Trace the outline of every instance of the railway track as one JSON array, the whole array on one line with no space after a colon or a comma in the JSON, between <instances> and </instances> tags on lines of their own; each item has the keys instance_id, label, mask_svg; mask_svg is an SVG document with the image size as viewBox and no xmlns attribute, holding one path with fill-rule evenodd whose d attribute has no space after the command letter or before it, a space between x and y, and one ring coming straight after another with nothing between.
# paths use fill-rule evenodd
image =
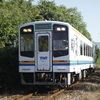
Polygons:
<instances>
[{"instance_id":1,"label":"railway track","mask_svg":"<svg viewBox=\"0 0 100 100\"><path fill-rule=\"evenodd\" d=\"M97 69L96 73L94 73L87 78L82 81L79 81L73 84L67 88L66 89L62 89L54 88L55 89L51 88L46 88L42 87L41 89L41 87L38 89L35 88L34 90L32 89L28 89L28 86L27 89L25 89L21 91L21 88L20 91L22 92L18 92L12 95L8 95L4 96L5 95L0 96L0 100L57 100L57 96L59 98L58 96L64 94L66 94L66 96L71 93L78 88L74 88L76 87L80 88L81 86L82 85L86 82L88 82L88 80L92 80L89 82L93 82L93 79L97 82L99 83L100 81L98 80L96 80L98 79L100 79L99 76L100 76L99 73L100 71L98 70ZM97 76L99 77L96 79L97 78L94 77L98 77Z\"/></svg>"},{"instance_id":2,"label":"railway track","mask_svg":"<svg viewBox=\"0 0 100 100\"><path fill-rule=\"evenodd\" d=\"M39 93L33 94L35 93L30 93L26 95L22 95L15 97L11 97L7 99L10 100L51 100L55 99L58 95L64 92L64 89L60 89L60 91L58 88L57 90L49 91L47 91L47 93L42 92L44 93Z\"/></svg>"},{"instance_id":3,"label":"railway track","mask_svg":"<svg viewBox=\"0 0 100 100\"><path fill-rule=\"evenodd\" d=\"M68 91L72 88L77 85L78 87L79 83L78 81L77 83L73 84L67 88L65 89L58 89L58 87L54 88L44 88L44 89L43 91L43 87L36 90L32 91L31 92L19 95L17 93L16 97L15 95L9 97L9 96L4 98L3 100L56 100L56 97L63 93L67 93L65 92Z\"/></svg>"},{"instance_id":4,"label":"railway track","mask_svg":"<svg viewBox=\"0 0 100 100\"><path fill-rule=\"evenodd\" d=\"M50 95L43 99L46 100L55 100L56 97L60 94L64 92L64 89L62 89L58 91L53 94Z\"/></svg>"},{"instance_id":5,"label":"railway track","mask_svg":"<svg viewBox=\"0 0 100 100\"><path fill-rule=\"evenodd\" d=\"M36 87L34 91L30 90L28 90L24 89L28 92L18 94L16 95L8 96L4 97L4 99L3 100L57 100L55 98L59 95L65 92L66 91L67 91L77 85L78 87L79 83L78 81L77 83L73 84L67 88L63 89L59 89L58 87L54 88L50 88L40 87L39 89L37 88L36 90ZM3 99L0 99L1 100Z\"/></svg>"}]
</instances>

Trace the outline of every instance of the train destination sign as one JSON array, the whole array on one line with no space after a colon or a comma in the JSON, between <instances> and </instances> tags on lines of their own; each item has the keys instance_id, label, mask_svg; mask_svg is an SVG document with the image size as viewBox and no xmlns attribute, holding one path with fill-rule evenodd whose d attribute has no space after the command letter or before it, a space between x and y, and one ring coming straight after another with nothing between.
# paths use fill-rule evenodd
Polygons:
<instances>
[{"instance_id":1,"label":"train destination sign","mask_svg":"<svg viewBox=\"0 0 100 100\"><path fill-rule=\"evenodd\" d=\"M38 30L43 29L41 30L47 29L51 29L51 23L47 23L45 24L35 24L35 29Z\"/></svg>"}]
</instances>

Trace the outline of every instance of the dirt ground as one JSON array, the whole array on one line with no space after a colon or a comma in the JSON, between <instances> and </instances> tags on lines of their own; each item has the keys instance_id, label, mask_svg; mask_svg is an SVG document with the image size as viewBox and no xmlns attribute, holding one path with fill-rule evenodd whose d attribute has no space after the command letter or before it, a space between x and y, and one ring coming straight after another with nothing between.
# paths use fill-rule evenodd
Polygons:
<instances>
[{"instance_id":1,"label":"dirt ground","mask_svg":"<svg viewBox=\"0 0 100 100\"><path fill-rule=\"evenodd\" d=\"M55 99L58 100L100 100L100 68L97 68L95 73L94 73L90 76L84 81L81 81L78 86L76 86L73 88L67 91L66 89L65 93L61 94L60 96Z\"/></svg>"}]
</instances>

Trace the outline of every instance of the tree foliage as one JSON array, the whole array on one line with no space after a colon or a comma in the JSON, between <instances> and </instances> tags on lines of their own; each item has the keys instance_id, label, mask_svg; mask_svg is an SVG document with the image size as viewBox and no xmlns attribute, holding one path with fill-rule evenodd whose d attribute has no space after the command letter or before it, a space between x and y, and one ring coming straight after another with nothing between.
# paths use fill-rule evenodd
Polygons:
<instances>
[{"instance_id":1,"label":"tree foliage","mask_svg":"<svg viewBox=\"0 0 100 100\"><path fill-rule=\"evenodd\" d=\"M20 25L21 24L29 22L34 21L37 16L39 16L39 12L36 6L32 5L33 4L25 0L2 0L2 2L0 2L0 48L3 48L4 47L13 45L13 42L16 38L17 40L18 34L18 29Z\"/></svg>"}]
</instances>

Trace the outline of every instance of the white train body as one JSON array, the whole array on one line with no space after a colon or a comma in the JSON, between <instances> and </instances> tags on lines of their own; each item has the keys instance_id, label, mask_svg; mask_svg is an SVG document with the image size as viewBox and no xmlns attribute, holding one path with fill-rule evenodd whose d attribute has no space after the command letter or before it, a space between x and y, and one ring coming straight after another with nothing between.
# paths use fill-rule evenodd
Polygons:
<instances>
[{"instance_id":1,"label":"white train body","mask_svg":"<svg viewBox=\"0 0 100 100\"><path fill-rule=\"evenodd\" d=\"M37 22L33 22L25 24L22 25L19 30L19 71L21 74L21 80L22 84L33 85L57 85L66 86L70 85L75 81L82 78L86 77L95 67L95 45L89 40L74 28L70 25L68 23L53 21L39 21Z\"/></svg>"}]
</instances>

